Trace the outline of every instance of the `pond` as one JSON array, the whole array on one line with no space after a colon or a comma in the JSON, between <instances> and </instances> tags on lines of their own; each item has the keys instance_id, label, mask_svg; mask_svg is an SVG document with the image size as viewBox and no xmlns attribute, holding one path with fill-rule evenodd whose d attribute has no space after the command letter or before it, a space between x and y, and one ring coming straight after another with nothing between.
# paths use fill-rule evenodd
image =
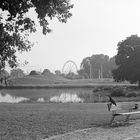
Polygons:
<instances>
[{"instance_id":1,"label":"pond","mask_svg":"<svg viewBox=\"0 0 140 140\"><path fill-rule=\"evenodd\" d=\"M92 89L88 88L76 88L74 89L6 89L0 90L0 102L12 103L29 102L60 102L64 103L69 102L84 102L84 99L79 96L81 94L90 94L92 93Z\"/></svg>"},{"instance_id":2,"label":"pond","mask_svg":"<svg viewBox=\"0 0 140 140\"><path fill-rule=\"evenodd\" d=\"M19 103L20 102L30 100L27 98L21 97L11 96L10 94L6 93L0 93L0 102L11 103Z\"/></svg>"}]
</instances>

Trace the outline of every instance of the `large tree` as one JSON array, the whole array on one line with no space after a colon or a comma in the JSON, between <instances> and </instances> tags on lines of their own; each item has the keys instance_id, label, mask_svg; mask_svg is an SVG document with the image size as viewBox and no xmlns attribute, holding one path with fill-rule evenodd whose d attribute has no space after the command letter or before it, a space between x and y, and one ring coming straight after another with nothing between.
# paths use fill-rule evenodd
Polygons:
<instances>
[{"instance_id":1,"label":"large tree","mask_svg":"<svg viewBox=\"0 0 140 140\"><path fill-rule=\"evenodd\" d=\"M91 62L90 57L87 57L83 59L81 63L80 70L79 69L78 74L84 77L85 78L91 78L90 72L91 66L90 60Z\"/></svg>"},{"instance_id":2,"label":"large tree","mask_svg":"<svg viewBox=\"0 0 140 140\"><path fill-rule=\"evenodd\" d=\"M138 82L140 88L140 37L136 36L138 35L133 35L129 37L128 37L124 40L118 43L118 52L115 58L115 61L118 67L114 70L111 72L113 72L113 76L116 81L124 81L126 80L132 82L130 83L134 83Z\"/></svg>"},{"instance_id":3,"label":"large tree","mask_svg":"<svg viewBox=\"0 0 140 140\"><path fill-rule=\"evenodd\" d=\"M67 19L71 17L70 9L74 6L70 4L70 0L0 0L0 69L4 68L6 63L7 63L12 67L16 66L17 65L17 61L16 52L18 51L22 52L25 51L29 51L31 48L31 43L28 39L29 34L36 31L36 21L29 17L27 13L29 13L30 9L34 10L36 13L39 23L42 28L43 35L51 31L49 27L49 21L54 18L56 17L61 22L67 22Z\"/></svg>"},{"instance_id":4,"label":"large tree","mask_svg":"<svg viewBox=\"0 0 140 140\"><path fill-rule=\"evenodd\" d=\"M25 76L24 71L23 70L18 68L19 69L12 69L10 73L10 77L13 78L21 78Z\"/></svg>"},{"instance_id":5,"label":"large tree","mask_svg":"<svg viewBox=\"0 0 140 140\"><path fill-rule=\"evenodd\" d=\"M109 58L109 56L102 54L95 54L90 57L88 57L84 58L81 64L81 69L78 71L79 75L80 75L86 78L111 78L112 76L112 72L111 74L112 69L114 69L116 65L115 64L114 58Z\"/></svg>"}]
</instances>

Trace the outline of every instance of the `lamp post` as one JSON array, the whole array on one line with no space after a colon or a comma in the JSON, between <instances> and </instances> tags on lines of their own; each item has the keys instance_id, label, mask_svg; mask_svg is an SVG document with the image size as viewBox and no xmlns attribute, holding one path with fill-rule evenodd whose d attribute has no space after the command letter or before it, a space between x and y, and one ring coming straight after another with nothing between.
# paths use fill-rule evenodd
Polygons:
<instances>
[{"instance_id":1,"label":"lamp post","mask_svg":"<svg viewBox=\"0 0 140 140\"><path fill-rule=\"evenodd\" d=\"M102 63L99 69L99 79L102 79L103 77L103 68Z\"/></svg>"},{"instance_id":2,"label":"lamp post","mask_svg":"<svg viewBox=\"0 0 140 140\"><path fill-rule=\"evenodd\" d=\"M101 79L103 78L103 65L101 64L99 68L98 78Z\"/></svg>"}]
</instances>

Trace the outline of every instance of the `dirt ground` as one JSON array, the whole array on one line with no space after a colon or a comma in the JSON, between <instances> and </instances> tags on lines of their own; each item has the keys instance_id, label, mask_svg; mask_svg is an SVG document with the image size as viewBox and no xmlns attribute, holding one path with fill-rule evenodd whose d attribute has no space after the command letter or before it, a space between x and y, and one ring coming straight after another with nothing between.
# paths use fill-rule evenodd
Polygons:
<instances>
[{"instance_id":1,"label":"dirt ground","mask_svg":"<svg viewBox=\"0 0 140 140\"><path fill-rule=\"evenodd\" d=\"M125 124L124 122L120 122L112 126L100 127L94 127L86 129L80 130L74 131L76 132L67 133L62 135L56 136L49 138L43 140L140 140L140 119L137 120L131 120L129 123Z\"/></svg>"}]
</instances>

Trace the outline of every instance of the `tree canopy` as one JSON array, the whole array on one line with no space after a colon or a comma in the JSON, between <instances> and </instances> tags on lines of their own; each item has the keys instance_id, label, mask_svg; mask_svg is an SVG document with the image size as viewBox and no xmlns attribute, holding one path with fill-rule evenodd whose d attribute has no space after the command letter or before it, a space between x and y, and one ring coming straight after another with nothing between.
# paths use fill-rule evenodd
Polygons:
<instances>
[{"instance_id":1,"label":"tree canopy","mask_svg":"<svg viewBox=\"0 0 140 140\"><path fill-rule=\"evenodd\" d=\"M27 17L27 13L29 13L30 9L32 9L36 12L39 23L42 28L43 35L44 34L48 34L51 30L49 27L49 20L51 20L56 17L60 22L62 22L66 23L68 18L69 18L73 15L70 13L70 9L74 6L70 4L70 0L0 0L0 51L0 69L4 68L6 63L8 63L10 67L15 67L17 64L17 60L16 53L17 51L21 52L30 50L32 45L30 41L28 39L29 34L35 32L36 32L36 22L38 21L35 21L28 16Z\"/></svg>"},{"instance_id":2,"label":"tree canopy","mask_svg":"<svg viewBox=\"0 0 140 140\"><path fill-rule=\"evenodd\" d=\"M118 43L118 52L115 58L115 61L118 67L111 72L113 72L113 76L116 81L122 81L126 80L132 82L130 83L134 83L139 82L140 85L140 62L139 64L140 58L140 37L139 37L136 35L130 35L132 36L128 37L124 40Z\"/></svg>"},{"instance_id":3,"label":"tree canopy","mask_svg":"<svg viewBox=\"0 0 140 140\"><path fill-rule=\"evenodd\" d=\"M18 78L25 77L24 71L23 70L18 68L19 69L12 69L10 72L10 77L13 78Z\"/></svg>"},{"instance_id":4,"label":"tree canopy","mask_svg":"<svg viewBox=\"0 0 140 140\"><path fill-rule=\"evenodd\" d=\"M111 72L113 68L114 70L115 66L116 68L115 61L114 57L110 58L109 57L109 56L102 54L95 54L90 57L88 57L84 58L81 64L81 69L78 71L79 75L83 76L85 78L110 78L112 77L112 73Z\"/></svg>"}]
</instances>

